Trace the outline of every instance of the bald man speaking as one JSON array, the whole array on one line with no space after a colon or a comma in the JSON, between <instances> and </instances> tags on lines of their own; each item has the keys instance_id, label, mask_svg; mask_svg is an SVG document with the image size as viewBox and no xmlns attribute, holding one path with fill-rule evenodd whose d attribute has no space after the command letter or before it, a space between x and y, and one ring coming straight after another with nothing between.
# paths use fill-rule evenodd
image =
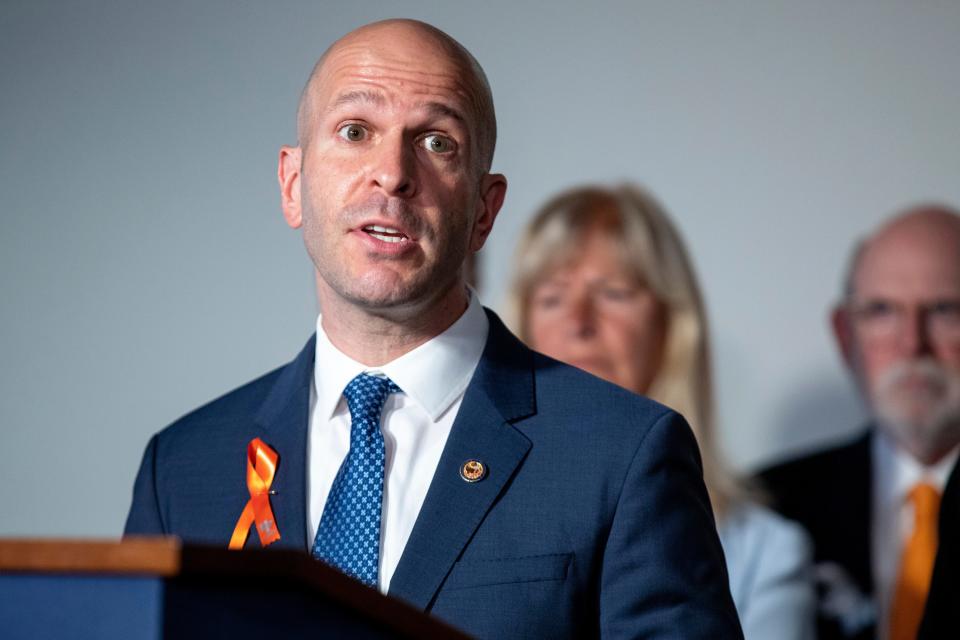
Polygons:
<instances>
[{"instance_id":1,"label":"bald man speaking","mask_svg":"<svg viewBox=\"0 0 960 640\"><path fill-rule=\"evenodd\" d=\"M505 197L506 179L490 171L497 134L491 92L481 67L461 45L429 24L396 19L362 27L340 39L323 54L306 84L298 112L298 146L280 149L278 173L284 219L299 231L315 268L320 309L315 334L292 362L192 412L150 439L137 479L126 534L176 534L185 540L240 548L283 547L301 550L369 585L481 637L550 637L741 638L694 440L684 420L669 409L526 349L464 283L464 260L484 245ZM258 509L244 509L251 499L246 477L247 460L258 478Z\"/></svg>"}]
</instances>

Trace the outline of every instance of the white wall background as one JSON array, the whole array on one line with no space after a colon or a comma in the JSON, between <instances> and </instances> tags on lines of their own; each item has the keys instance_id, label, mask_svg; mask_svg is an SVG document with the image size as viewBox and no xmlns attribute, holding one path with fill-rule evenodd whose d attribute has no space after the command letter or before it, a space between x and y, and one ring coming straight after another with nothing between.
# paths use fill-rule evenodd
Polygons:
<instances>
[{"instance_id":1,"label":"white wall background","mask_svg":"<svg viewBox=\"0 0 960 640\"><path fill-rule=\"evenodd\" d=\"M543 2L171 2L1 0L0 16L0 535L119 535L140 455L149 435L197 405L291 358L307 338L315 319L311 269L300 240L281 220L274 177L277 146L292 141L297 94L315 58L337 36L367 21L398 15L426 19L460 39L484 65L492 82L501 126L495 166L510 178L509 196L484 256L482 298L501 308L515 239L534 208L555 191L581 182L635 180L649 185L671 210L690 243L712 315L725 449L741 469L853 432L861 412L828 336L826 318L852 241L892 211L919 198L960 203L960 37L960 2L939 2Z\"/></svg>"}]
</instances>

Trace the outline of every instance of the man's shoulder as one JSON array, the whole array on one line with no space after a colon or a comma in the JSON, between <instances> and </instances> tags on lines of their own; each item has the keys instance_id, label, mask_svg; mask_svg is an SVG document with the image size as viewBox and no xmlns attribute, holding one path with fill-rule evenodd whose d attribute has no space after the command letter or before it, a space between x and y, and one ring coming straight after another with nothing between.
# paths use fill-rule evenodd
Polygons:
<instances>
[{"instance_id":1,"label":"man's shoulder","mask_svg":"<svg viewBox=\"0 0 960 640\"><path fill-rule=\"evenodd\" d=\"M663 419L681 420L679 415L673 410L647 397L639 395L584 371L533 351L533 363L535 375L536 414L535 425L550 425L546 428L527 431L528 435L550 438L580 438L590 446L601 447L606 443L612 448L625 450L639 446L651 428Z\"/></svg>"},{"instance_id":2,"label":"man's shoulder","mask_svg":"<svg viewBox=\"0 0 960 640\"><path fill-rule=\"evenodd\" d=\"M830 483L837 477L849 478L852 473L868 473L870 431L867 430L853 437L814 451L783 460L764 468L757 474L766 486L773 490L782 485L790 485L798 483Z\"/></svg>"},{"instance_id":3,"label":"man's shoulder","mask_svg":"<svg viewBox=\"0 0 960 640\"><path fill-rule=\"evenodd\" d=\"M808 528L819 548L818 555L834 553L824 545L826 540L834 540L838 522L851 523L859 535L861 527L865 532L868 515L871 490L870 431L852 440L781 463L762 471L758 475L762 487L771 497L770 505L785 516L798 521Z\"/></svg>"},{"instance_id":4,"label":"man's shoulder","mask_svg":"<svg viewBox=\"0 0 960 640\"><path fill-rule=\"evenodd\" d=\"M549 400L552 404L542 408L560 407L568 409L572 406L583 406L599 414L621 414L624 408L660 415L671 410L665 406L645 396L637 394L580 369L534 351L533 356L533 364L536 377L537 393L538 400Z\"/></svg>"},{"instance_id":5,"label":"man's shoulder","mask_svg":"<svg viewBox=\"0 0 960 640\"><path fill-rule=\"evenodd\" d=\"M488 310L490 333L481 366L475 376L483 379L483 385L492 394L517 396L519 391L509 388L509 381L518 383L533 398L522 398L522 404L533 414L532 422L539 425L548 422L551 428L541 430L538 435L555 436L587 429L593 437L602 432L630 438L646 430L637 427L650 426L666 416L677 416L676 412L653 400L630 391L577 368L530 349L505 327L496 315Z\"/></svg>"}]
</instances>

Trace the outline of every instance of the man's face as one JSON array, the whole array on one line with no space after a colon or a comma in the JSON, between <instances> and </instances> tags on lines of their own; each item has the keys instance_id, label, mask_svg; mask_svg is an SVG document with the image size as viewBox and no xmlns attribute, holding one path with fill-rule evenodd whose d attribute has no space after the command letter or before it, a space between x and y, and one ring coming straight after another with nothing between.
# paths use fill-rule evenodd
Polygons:
<instances>
[{"instance_id":1,"label":"man's face","mask_svg":"<svg viewBox=\"0 0 960 640\"><path fill-rule=\"evenodd\" d=\"M433 41L413 29L391 28L350 36L331 50L309 91L314 92L301 136L299 184L291 184L291 193L301 210L305 244L317 270L321 304L330 296L374 312L401 309L422 311L462 282L461 267L467 252L480 249L491 227L505 190L505 180L482 171L477 147L479 119L473 105L474 77Z\"/></svg>"},{"instance_id":2,"label":"man's face","mask_svg":"<svg viewBox=\"0 0 960 640\"><path fill-rule=\"evenodd\" d=\"M953 225L924 224L922 220L913 220L911 224L894 225L874 239L865 249L855 276L853 297L839 312L838 330L842 346L880 424L898 444L923 463L932 464L960 441L960 231Z\"/></svg>"}]
</instances>

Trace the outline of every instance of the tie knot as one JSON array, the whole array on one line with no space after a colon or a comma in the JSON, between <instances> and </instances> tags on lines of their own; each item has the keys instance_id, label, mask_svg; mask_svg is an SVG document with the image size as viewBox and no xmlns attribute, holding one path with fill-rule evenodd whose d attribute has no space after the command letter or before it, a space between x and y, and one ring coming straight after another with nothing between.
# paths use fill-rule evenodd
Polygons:
<instances>
[{"instance_id":1,"label":"tie knot","mask_svg":"<svg viewBox=\"0 0 960 640\"><path fill-rule=\"evenodd\" d=\"M940 498L940 491L928 483L919 483L914 486L910 492L909 497L913 504L917 520L929 520L936 521L939 512Z\"/></svg>"},{"instance_id":2,"label":"tie knot","mask_svg":"<svg viewBox=\"0 0 960 640\"><path fill-rule=\"evenodd\" d=\"M399 387L389 378L362 373L351 380L346 387L343 394L347 401L351 416L352 422L371 422L378 425L385 400L390 394L400 392Z\"/></svg>"}]
</instances>

